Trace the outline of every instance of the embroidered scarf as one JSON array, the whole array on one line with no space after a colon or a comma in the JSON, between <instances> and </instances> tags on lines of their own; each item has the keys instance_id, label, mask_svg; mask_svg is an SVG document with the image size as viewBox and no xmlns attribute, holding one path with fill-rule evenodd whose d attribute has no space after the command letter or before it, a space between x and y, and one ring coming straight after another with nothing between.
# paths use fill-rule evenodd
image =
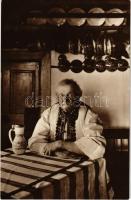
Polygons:
<instances>
[{"instance_id":1,"label":"embroidered scarf","mask_svg":"<svg viewBox=\"0 0 131 200\"><path fill-rule=\"evenodd\" d=\"M78 117L79 107L75 107L77 108L73 108L72 111L68 112L64 112L61 108L59 108L58 119L56 127L56 134L55 139L58 140L75 141L76 139L75 120L76 121ZM65 127L67 126L67 131L65 131Z\"/></svg>"}]
</instances>

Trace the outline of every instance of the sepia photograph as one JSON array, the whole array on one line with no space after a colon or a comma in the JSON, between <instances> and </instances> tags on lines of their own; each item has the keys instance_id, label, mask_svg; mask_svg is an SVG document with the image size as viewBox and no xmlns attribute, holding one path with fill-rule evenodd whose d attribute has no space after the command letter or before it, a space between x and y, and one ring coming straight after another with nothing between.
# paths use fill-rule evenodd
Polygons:
<instances>
[{"instance_id":1,"label":"sepia photograph","mask_svg":"<svg viewBox=\"0 0 131 200\"><path fill-rule=\"evenodd\" d=\"M130 0L84 0L2 0L1 3L1 148L0 152L1 156L1 199L120 199L130 199L130 173L129 169L130 163L129 155L130 131Z\"/></svg>"}]
</instances>

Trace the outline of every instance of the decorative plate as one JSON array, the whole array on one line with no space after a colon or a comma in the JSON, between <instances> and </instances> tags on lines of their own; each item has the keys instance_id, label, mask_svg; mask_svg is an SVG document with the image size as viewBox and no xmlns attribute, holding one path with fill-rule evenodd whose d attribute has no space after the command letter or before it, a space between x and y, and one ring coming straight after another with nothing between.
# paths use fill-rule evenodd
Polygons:
<instances>
[{"instance_id":1,"label":"decorative plate","mask_svg":"<svg viewBox=\"0 0 131 200\"><path fill-rule=\"evenodd\" d=\"M93 26L99 26L103 25L104 21L105 23L105 18L87 18L88 25ZM99 8L93 8L91 9L90 9L88 13L105 13L105 11L103 9Z\"/></svg>"},{"instance_id":2,"label":"decorative plate","mask_svg":"<svg viewBox=\"0 0 131 200\"><path fill-rule=\"evenodd\" d=\"M67 21L69 25L74 26L81 26L85 23L86 19L87 18L68 18ZM79 8L73 8L75 9L71 9L68 13L79 13L77 14L81 13L85 13L85 11L83 9Z\"/></svg>"},{"instance_id":3,"label":"decorative plate","mask_svg":"<svg viewBox=\"0 0 131 200\"><path fill-rule=\"evenodd\" d=\"M66 21L66 19L64 18L48 18L47 21L49 24L60 26L64 24ZM50 14L54 14L57 13L55 14L61 13L65 13L65 11L61 8L56 8L58 7L52 9L47 13Z\"/></svg>"},{"instance_id":4,"label":"decorative plate","mask_svg":"<svg viewBox=\"0 0 131 200\"><path fill-rule=\"evenodd\" d=\"M124 17L122 18L106 18L106 22L105 25L108 26L114 26L112 25L116 26L119 26L123 23L124 19ZM123 11L117 8L112 8L114 9L110 9L109 11L106 12L109 13L123 13Z\"/></svg>"},{"instance_id":5,"label":"decorative plate","mask_svg":"<svg viewBox=\"0 0 131 200\"><path fill-rule=\"evenodd\" d=\"M36 25L45 25L46 23L46 18L38 17L28 17L27 20L27 24Z\"/></svg>"}]
</instances>

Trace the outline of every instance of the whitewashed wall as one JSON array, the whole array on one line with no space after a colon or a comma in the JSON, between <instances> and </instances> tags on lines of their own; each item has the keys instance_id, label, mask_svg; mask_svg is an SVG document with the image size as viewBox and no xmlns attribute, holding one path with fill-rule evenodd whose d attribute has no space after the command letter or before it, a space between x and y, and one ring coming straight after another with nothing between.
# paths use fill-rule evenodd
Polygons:
<instances>
[{"instance_id":1,"label":"whitewashed wall","mask_svg":"<svg viewBox=\"0 0 131 200\"><path fill-rule=\"evenodd\" d=\"M69 70L68 72L64 73L55 68L51 68L51 95L55 97L55 89L59 81L66 78L70 78L75 80L80 86L83 91L83 101L89 104L95 111L99 113L100 116L103 121L106 128L128 128L129 126L129 69L124 72L117 71L113 72L110 72L106 71L102 73L95 71L92 73L87 73L83 71L79 73L74 73ZM58 56L59 54L53 51L52 50L51 57L51 65L58 65ZM69 61L76 59L83 61L84 59L83 55L80 55L66 54L68 58ZM53 100L52 103L54 102Z\"/></svg>"}]
</instances>

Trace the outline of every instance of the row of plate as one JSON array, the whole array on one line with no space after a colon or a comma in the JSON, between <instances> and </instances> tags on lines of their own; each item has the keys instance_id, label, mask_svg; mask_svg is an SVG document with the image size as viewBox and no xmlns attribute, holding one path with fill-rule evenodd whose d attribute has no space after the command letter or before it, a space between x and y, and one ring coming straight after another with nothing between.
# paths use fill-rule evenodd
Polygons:
<instances>
[{"instance_id":1,"label":"row of plate","mask_svg":"<svg viewBox=\"0 0 131 200\"><path fill-rule=\"evenodd\" d=\"M87 22L88 25L91 26L100 26L104 24L106 26L120 26L124 21L124 17L118 18L104 18L106 17L98 18L62 18L46 18L38 16L36 17L32 16L34 17L29 17L26 19L26 23L28 24L37 25L43 25L47 23L52 25L61 26L67 21L68 24L72 26L81 26ZM65 12L63 8L57 8L57 7L50 10L49 10L48 14L64 14ZM86 13L85 10L84 10L80 8L74 8L70 10L69 9L68 13L77 14L84 14ZM89 10L88 13L105 13L105 12L102 8L97 7ZM118 8L114 8L107 11L106 12L106 13L122 13L126 12ZM33 12L29 14L35 14L35 12L31 11Z\"/></svg>"},{"instance_id":2,"label":"row of plate","mask_svg":"<svg viewBox=\"0 0 131 200\"><path fill-rule=\"evenodd\" d=\"M130 57L130 43L129 39L127 40L123 40L124 36L124 35L120 37L118 34L111 35L105 34L98 35L98 37L93 37L92 35L86 34L88 35L84 34L86 35L82 38L75 38L67 40L61 41L55 41L51 48L52 49L59 53L64 53L81 54L89 56L87 57L92 57L93 55L97 55L101 56L106 55L111 55L114 57L119 56L117 55L122 55L128 58Z\"/></svg>"},{"instance_id":3,"label":"row of plate","mask_svg":"<svg viewBox=\"0 0 131 200\"><path fill-rule=\"evenodd\" d=\"M68 61L66 56L64 54L60 54L58 58L58 64L57 68L62 72L66 72L70 70L75 73L79 73L83 70L88 73L90 73L96 70L96 71L100 72L104 72L106 70L113 72L117 70L122 71L124 71L128 69L129 68L129 64L127 60L122 58L121 57L117 59L109 56L110 55L106 55L100 58L98 57L97 56L92 59L92 58L89 59L85 57L85 60L83 62L77 59L76 59L71 62Z\"/></svg>"}]
</instances>

